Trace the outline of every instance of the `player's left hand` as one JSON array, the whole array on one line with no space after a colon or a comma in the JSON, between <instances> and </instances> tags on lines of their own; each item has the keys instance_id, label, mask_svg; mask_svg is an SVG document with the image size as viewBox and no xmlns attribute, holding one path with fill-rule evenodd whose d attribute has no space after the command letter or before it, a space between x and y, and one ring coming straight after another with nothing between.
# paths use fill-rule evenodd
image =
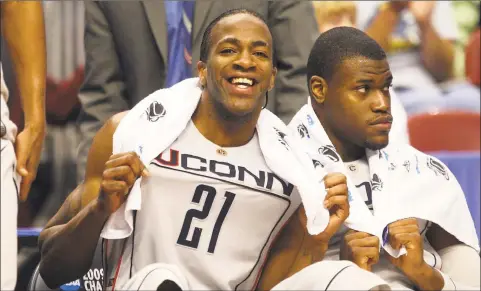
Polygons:
<instances>
[{"instance_id":1,"label":"player's left hand","mask_svg":"<svg viewBox=\"0 0 481 291\"><path fill-rule=\"evenodd\" d=\"M25 201L27 199L32 183L36 179L37 170L40 160L43 142L44 140L46 128L45 122L35 122L30 125L26 125L22 132L17 137L15 142L17 162L17 172L22 178L19 195L21 201Z\"/></svg>"},{"instance_id":2,"label":"player's left hand","mask_svg":"<svg viewBox=\"0 0 481 291\"><path fill-rule=\"evenodd\" d=\"M425 263L423 255L424 251L423 246L423 240L418 227L417 219L413 218L408 218L391 223L388 227L389 233L389 243L394 249L399 250L403 245L406 249L408 254L395 258L386 253L390 262L400 269L408 276L417 272Z\"/></svg>"}]
</instances>

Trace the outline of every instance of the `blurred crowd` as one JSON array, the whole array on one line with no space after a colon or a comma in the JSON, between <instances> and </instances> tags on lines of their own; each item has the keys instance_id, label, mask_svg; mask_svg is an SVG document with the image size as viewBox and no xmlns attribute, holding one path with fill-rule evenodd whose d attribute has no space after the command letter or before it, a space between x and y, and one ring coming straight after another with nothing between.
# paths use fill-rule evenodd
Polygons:
<instances>
[{"instance_id":1,"label":"blurred crowd","mask_svg":"<svg viewBox=\"0 0 481 291\"><path fill-rule=\"evenodd\" d=\"M287 123L305 102L308 94L305 74L308 54L318 34L339 26L351 26L363 30L380 44L387 53L394 80L395 101L406 118L425 112L452 110L480 113L480 1L327 1L304 1L298 5L283 5L282 1L270 2L263 7L254 4L249 8L249 1L213 1L184 2L136 1L115 2L67 1L43 1L47 46L47 81L46 96L47 132L38 173L27 202L19 205L18 227L43 227L83 177L88 149L94 134L107 119L114 114L129 109L144 97L158 89L195 75L195 65L200 57L200 35L210 21L225 10L241 6L256 10L266 16L273 32L276 61L279 70L274 91L269 97L268 107ZM5 80L10 92L9 106L11 118L20 129L24 126L19 96L8 50L2 40L1 60ZM38 261L37 249L20 248L19 266L27 275ZM186 16L191 24L190 31L180 28L177 20ZM17 289L25 289L25 281L20 270ZM186 37L192 40L185 48L179 46ZM181 15L182 8L191 15Z\"/></svg>"}]
</instances>

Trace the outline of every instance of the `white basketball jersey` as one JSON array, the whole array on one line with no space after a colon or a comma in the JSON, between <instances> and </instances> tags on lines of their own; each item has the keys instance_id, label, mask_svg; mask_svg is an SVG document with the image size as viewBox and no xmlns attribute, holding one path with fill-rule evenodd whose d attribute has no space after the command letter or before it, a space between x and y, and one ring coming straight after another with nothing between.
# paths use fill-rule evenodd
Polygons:
<instances>
[{"instance_id":1,"label":"white basketball jersey","mask_svg":"<svg viewBox=\"0 0 481 291\"><path fill-rule=\"evenodd\" d=\"M15 139L17 132L17 128L15 124L9 119L9 111L7 103L9 94L9 92L4 80L4 76L2 66L0 62L0 116L1 124L0 122L1 132L1 137L9 140L13 143Z\"/></svg>"},{"instance_id":2,"label":"white basketball jersey","mask_svg":"<svg viewBox=\"0 0 481 291\"><path fill-rule=\"evenodd\" d=\"M265 163L256 134L245 146L230 148L222 148L207 140L197 129L191 121L179 138L149 165L150 177L142 181L142 205L135 218L133 235L120 247L119 241L109 241L107 248L107 288L119 287L135 273L149 264L162 263L176 265L186 278L191 290L241 290L252 289L255 285L270 246L276 235L300 204L300 198L294 186L273 174ZM122 250L121 262L112 262L116 248Z\"/></svg>"}]
</instances>

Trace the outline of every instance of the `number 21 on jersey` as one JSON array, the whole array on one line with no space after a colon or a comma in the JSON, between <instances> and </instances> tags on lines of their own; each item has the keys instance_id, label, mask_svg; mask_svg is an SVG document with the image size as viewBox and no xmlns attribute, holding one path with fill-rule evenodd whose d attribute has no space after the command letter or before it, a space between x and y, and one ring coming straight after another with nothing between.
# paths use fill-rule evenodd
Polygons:
<instances>
[{"instance_id":1,"label":"number 21 on jersey","mask_svg":"<svg viewBox=\"0 0 481 291\"><path fill-rule=\"evenodd\" d=\"M192 221L195 218L202 220L206 219L209 215L212 206L217 193L217 190L213 187L203 184L201 184L196 187L192 201L194 203L199 204L203 195L206 195L205 202L202 209L203 210L191 209L187 211L185 217L179 236L176 243L182 245L192 248L197 248L199 244L202 232L202 228L194 227L192 238L188 240L188 235L191 227ZM221 228L223 223L236 195L233 193L227 191L224 195L225 200L220 212L215 222L207 251L212 254L214 253Z\"/></svg>"}]
</instances>

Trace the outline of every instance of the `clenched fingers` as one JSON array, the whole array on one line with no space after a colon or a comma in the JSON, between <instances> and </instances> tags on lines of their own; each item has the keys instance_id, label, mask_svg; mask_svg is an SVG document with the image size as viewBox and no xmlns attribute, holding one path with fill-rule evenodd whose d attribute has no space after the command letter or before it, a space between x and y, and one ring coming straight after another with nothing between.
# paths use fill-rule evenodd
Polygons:
<instances>
[{"instance_id":1,"label":"clenched fingers","mask_svg":"<svg viewBox=\"0 0 481 291\"><path fill-rule=\"evenodd\" d=\"M352 250L352 255L355 263L364 269L370 269L370 265L375 264L379 261L379 251L377 247L353 247Z\"/></svg>"},{"instance_id":2,"label":"clenched fingers","mask_svg":"<svg viewBox=\"0 0 481 291\"><path fill-rule=\"evenodd\" d=\"M103 179L106 180L118 180L125 181L130 188L134 183L137 178L132 170L131 166L126 165L124 166L120 166L113 168L109 168L103 171Z\"/></svg>"},{"instance_id":3,"label":"clenched fingers","mask_svg":"<svg viewBox=\"0 0 481 291\"><path fill-rule=\"evenodd\" d=\"M367 234L369 235L366 237L359 238L355 239L353 239L347 242L350 247L375 247L378 251L379 249L379 241L378 237Z\"/></svg>"},{"instance_id":4,"label":"clenched fingers","mask_svg":"<svg viewBox=\"0 0 481 291\"><path fill-rule=\"evenodd\" d=\"M406 225L394 227L390 227L389 229L389 233L391 234L406 233L420 233L419 228L417 224L413 225L412 224L410 225Z\"/></svg>"},{"instance_id":5,"label":"clenched fingers","mask_svg":"<svg viewBox=\"0 0 481 291\"><path fill-rule=\"evenodd\" d=\"M373 235L364 232L360 232L355 230L350 229L344 236L344 240L347 242L350 241L354 239L360 239L371 236Z\"/></svg>"},{"instance_id":6,"label":"clenched fingers","mask_svg":"<svg viewBox=\"0 0 481 291\"><path fill-rule=\"evenodd\" d=\"M105 169L113 168L115 167L127 165L131 168L135 176L137 177L141 175L148 174L146 167L143 164L140 159L135 152L127 152L129 153L124 153L113 155L108 160L105 165Z\"/></svg>"},{"instance_id":7,"label":"clenched fingers","mask_svg":"<svg viewBox=\"0 0 481 291\"><path fill-rule=\"evenodd\" d=\"M346 176L344 174L340 173L328 173L324 178L324 184L326 189L328 189L340 184L346 184L347 182Z\"/></svg>"},{"instance_id":8,"label":"clenched fingers","mask_svg":"<svg viewBox=\"0 0 481 291\"><path fill-rule=\"evenodd\" d=\"M404 246L409 249L410 249L419 245L421 238L420 234L418 233L399 233L395 234L390 234L389 241L391 245L393 248L398 250L403 246Z\"/></svg>"},{"instance_id":9,"label":"clenched fingers","mask_svg":"<svg viewBox=\"0 0 481 291\"><path fill-rule=\"evenodd\" d=\"M111 180L103 180L101 184L101 189L104 193L113 194L121 194L126 195L129 191L130 188L125 181Z\"/></svg>"},{"instance_id":10,"label":"clenched fingers","mask_svg":"<svg viewBox=\"0 0 481 291\"><path fill-rule=\"evenodd\" d=\"M417 219L415 218L406 218L408 219L403 219L390 223L388 227L389 227L389 231L391 231L391 228L400 226L409 225L417 225Z\"/></svg>"},{"instance_id":11,"label":"clenched fingers","mask_svg":"<svg viewBox=\"0 0 481 291\"><path fill-rule=\"evenodd\" d=\"M327 193L326 194L325 199L327 199L333 196L340 195L348 197L348 189L347 184L343 183L340 184L336 185L329 188L325 188L327 189Z\"/></svg>"},{"instance_id":12,"label":"clenched fingers","mask_svg":"<svg viewBox=\"0 0 481 291\"><path fill-rule=\"evenodd\" d=\"M340 184L338 185L333 187L329 189L326 196L324 200L324 206L329 209L333 206L336 205L344 209L348 209L349 207L347 190L347 186L344 184Z\"/></svg>"}]
</instances>

